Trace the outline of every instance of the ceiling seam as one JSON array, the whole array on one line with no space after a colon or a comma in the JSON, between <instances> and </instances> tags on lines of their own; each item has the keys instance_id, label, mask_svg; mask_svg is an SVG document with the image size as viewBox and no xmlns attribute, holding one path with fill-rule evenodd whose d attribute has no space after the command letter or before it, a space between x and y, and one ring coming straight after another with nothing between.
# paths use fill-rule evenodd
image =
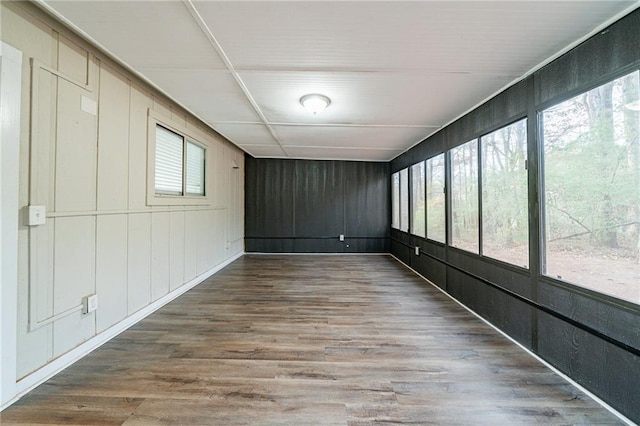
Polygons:
<instances>
[{"instance_id":1,"label":"ceiling seam","mask_svg":"<svg viewBox=\"0 0 640 426\"><path fill-rule=\"evenodd\" d=\"M276 126L284 126L293 127L297 126L301 127L305 126L312 127L341 127L366 128L370 127L375 128L410 128L439 129L443 126L437 125L414 125L392 124L366 124L344 123L301 123L279 122L272 122L269 124Z\"/></svg>"},{"instance_id":2,"label":"ceiling seam","mask_svg":"<svg viewBox=\"0 0 640 426\"><path fill-rule=\"evenodd\" d=\"M282 144L277 134L258 105L234 67L220 44L215 37L213 33L200 14L191 0L183 0L183 3L198 26L212 45L243 93L253 108L280 148L288 157L289 155Z\"/></svg>"}]
</instances>

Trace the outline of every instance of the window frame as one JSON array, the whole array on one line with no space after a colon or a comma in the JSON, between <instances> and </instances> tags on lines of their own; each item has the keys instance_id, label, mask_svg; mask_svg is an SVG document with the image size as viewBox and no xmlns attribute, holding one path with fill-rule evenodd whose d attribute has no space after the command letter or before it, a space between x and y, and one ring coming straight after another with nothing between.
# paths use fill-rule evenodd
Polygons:
<instances>
[{"instance_id":1,"label":"window frame","mask_svg":"<svg viewBox=\"0 0 640 426\"><path fill-rule=\"evenodd\" d=\"M546 186L545 172L547 167L546 163L544 129L544 113L556 106L613 82L635 72L640 72L640 66L633 64L633 65L620 68L580 86L549 99L537 105L535 112L537 166L538 170L537 181L538 190L536 200L538 208L538 255L537 264L539 281L585 295L593 299L637 310L640 303L610 293L606 293L598 289L561 277L550 275L547 269L547 237Z\"/></svg>"},{"instance_id":2,"label":"window frame","mask_svg":"<svg viewBox=\"0 0 640 426\"><path fill-rule=\"evenodd\" d=\"M425 166L425 239L438 244L445 245L447 244L447 238L449 226L448 221L448 213L447 215L449 201L448 200L447 175L448 163L446 150L427 158L424 160ZM442 175L442 183L443 185L441 189L444 200L443 206L444 229L444 233L442 236L442 240L435 239L429 232L429 224L431 220L429 213L429 193L428 189L429 163L435 161L436 157L441 157L443 174Z\"/></svg>"},{"instance_id":3,"label":"window frame","mask_svg":"<svg viewBox=\"0 0 640 426\"><path fill-rule=\"evenodd\" d=\"M470 139L465 142L448 149L445 166L448 170L449 182L446 186L447 190L447 196L446 201L449 205L447 213L447 243L448 247L463 251L463 252L482 257L482 226L481 203L481 177L480 135ZM454 208L453 204L454 174L454 158L453 151L474 142L476 151L475 155L476 195L475 194L476 204L477 236L476 235L477 245L477 250L473 251L461 246L454 244Z\"/></svg>"},{"instance_id":4,"label":"window frame","mask_svg":"<svg viewBox=\"0 0 640 426\"><path fill-rule=\"evenodd\" d=\"M211 205L210 185L208 184L209 174L207 171L210 160L211 150L208 144L201 142L207 138L199 132L192 129L187 129L185 126L159 114L149 108L148 113L147 150L147 184L146 188L147 194L147 205L159 205L163 206L174 205L186 206L195 205ZM182 176L182 194L160 193L156 192L155 181L156 153L156 133L157 125L182 137L183 141ZM188 143L192 143L204 150L204 163L203 167L204 173L203 179L204 191L203 195L190 194L186 192L186 151Z\"/></svg>"},{"instance_id":5,"label":"window frame","mask_svg":"<svg viewBox=\"0 0 640 426\"><path fill-rule=\"evenodd\" d=\"M423 238L426 238L426 231L427 227L426 220L426 160L418 162L409 167L409 192L410 196L409 207L409 221L410 225L409 234L416 236ZM414 179L415 170L421 165L422 167L422 180L423 190L421 195L424 208L423 215L423 230L422 234L416 233L415 223L418 222L414 219L417 217L415 213L416 201L417 201L414 196Z\"/></svg>"},{"instance_id":6,"label":"window frame","mask_svg":"<svg viewBox=\"0 0 640 426\"><path fill-rule=\"evenodd\" d=\"M509 266L528 271L531 269L530 261L531 255L531 228L532 224L529 217L529 201L530 197L529 190L529 137L528 116L521 117L500 125L492 130L488 131L477 137L478 145L478 179L479 201L478 209L479 213L479 255L484 258L494 260ZM484 214L485 178L483 167L485 158L485 147L483 143L484 138L497 132L524 121L525 135L525 151L524 170L527 177L526 193L527 213L527 218L526 222L527 228L527 265L517 264L497 257L492 255L485 254L485 246L484 242L485 236L484 228L485 222Z\"/></svg>"}]
</instances>

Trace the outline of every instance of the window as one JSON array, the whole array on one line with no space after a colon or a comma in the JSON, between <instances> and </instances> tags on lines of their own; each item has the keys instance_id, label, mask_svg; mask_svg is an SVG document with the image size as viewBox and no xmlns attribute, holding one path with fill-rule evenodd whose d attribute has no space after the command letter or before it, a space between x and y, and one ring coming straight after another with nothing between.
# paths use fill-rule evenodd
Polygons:
<instances>
[{"instance_id":1,"label":"window","mask_svg":"<svg viewBox=\"0 0 640 426\"><path fill-rule=\"evenodd\" d=\"M205 195L205 149L199 145L191 141L187 141L186 170L186 193L189 195Z\"/></svg>"},{"instance_id":2,"label":"window","mask_svg":"<svg viewBox=\"0 0 640 426\"><path fill-rule=\"evenodd\" d=\"M196 143L187 139L181 135L166 128L156 123L156 133L155 180L155 194L178 195L189 195L202 196L205 192L205 149ZM186 144L186 157L184 154Z\"/></svg>"},{"instance_id":3,"label":"window","mask_svg":"<svg viewBox=\"0 0 640 426\"><path fill-rule=\"evenodd\" d=\"M177 205L208 204L206 185L206 165L207 149L203 144L199 143L195 133L168 119L160 118L151 110L149 116L148 171L147 204L152 205Z\"/></svg>"},{"instance_id":4,"label":"window","mask_svg":"<svg viewBox=\"0 0 640 426\"><path fill-rule=\"evenodd\" d=\"M409 231L409 190L408 169L404 169L400 171L400 230L407 232Z\"/></svg>"},{"instance_id":5,"label":"window","mask_svg":"<svg viewBox=\"0 0 640 426\"><path fill-rule=\"evenodd\" d=\"M636 71L549 108L541 113L543 156L543 192L544 258L542 269L545 275L640 304L640 72Z\"/></svg>"},{"instance_id":6,"label":"window","mask_svg":"<svg viewBox=\"0 0 640 426\"><path fill-rule=\"evenodd\" d=\"M183 191L183 175L182 170L184 139L183 137L159 125L156 125L156 146L155 169L155 191L159 194L165 194L182 195Z\"/></svg>"},{"instance_id":7,"label":"window","mask_svg":"<svg viewBox=\"0 0 640 426\"><path fill-rule=\"evenodd\" d=\"M451 245L458 248L477 253L479 252L478 192L478 163L477 140L473 140L451 150L451 173L452 177L451 192L451 224L452 228L451 235Z\"/></svg>"},{"instance_id":8,"label":"window","mask_svg":"<svg viewBox=\"0 0 640 426\"><path fill-rule=\"evenodd\" d=\"M427 238L440 242L445 243L446 237L445 190L445 158L444 153L426 160L426 184L427 198L426 202L427 206Z\"/></svg>"},{"instance_id":9,"label":"window","mask_svg":"<svg viewBox=\"0 0 640 426\"><path fill-rule=\"evenodd\" d=\"M482 255L491 257L528 268L529 257L528 244L528 194L526 162L527 154L527 121L525 119L481 137L482 179Z\"/></svg>"},{"instance_id":10,"label":"window","mask_svg":"<svg viewBox=\"0 0 640 426\"><path fill-rule=\"evenodd\" d=\"M411 190L411 233L418 236L425 237L425 162L421 162L411 166L411 179L412 183Z\"/></svg>"},{"instance_id":11,"label":"window","mask_svg":"<svg viewBox=\"0 0 640 426\"><path fill-rule=\"evenodd\" d=\"M395 172L392 176L392 227L396 229L400 229L400 181L399 172Z\"/></svg>"}]
</instances>

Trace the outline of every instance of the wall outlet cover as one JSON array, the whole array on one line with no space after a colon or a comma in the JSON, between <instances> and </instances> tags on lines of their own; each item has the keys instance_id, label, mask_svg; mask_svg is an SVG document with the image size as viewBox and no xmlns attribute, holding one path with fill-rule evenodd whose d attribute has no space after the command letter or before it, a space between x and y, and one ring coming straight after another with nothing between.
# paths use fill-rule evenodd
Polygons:
<instances>
[{"instance_id":1,"label":"wall outlet cover","mask_svg":"<svg viewBox=\"0 0 640 426\"><path fill-rule=\"evenodd\" d=\"M46 223L46 207L43 205L33 205L28 207L28 225L33 226L42 225Z\"/></svg>"},{"instance_id":2,"label":"wall outlet cover","mask_svg":"<svg viewBox=\"0 0 640 426\"><path fill-rule=\"evenodd\" d=\"M87 296L82 299L83 305L83 313L86 314L96 311L98 308L98 296L95 294Z\"/></svg>"}]
</instances>

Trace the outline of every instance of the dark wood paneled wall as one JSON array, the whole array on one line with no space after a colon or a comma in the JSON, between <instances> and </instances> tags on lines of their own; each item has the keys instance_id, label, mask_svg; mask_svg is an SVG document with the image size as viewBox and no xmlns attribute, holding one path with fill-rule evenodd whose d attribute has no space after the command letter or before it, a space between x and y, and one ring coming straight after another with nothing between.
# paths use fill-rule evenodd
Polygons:
<instances>
[{"instance_id":1,"label":"dark wood paneled wall","mask_svg":"<svg viewBox=\"0 0 640 426\"><path fill-rule=\"evenodd\" d=\"M636 305L543 277L538 269L541 263L539 194L541 190L538 163L537 113L543 109L639 67L640 63L640 9L631 14L495 97L392 161L390 173L397 171L524 117L528 118L530 270L525 270L392 229L390 251L400 260L413 268L615 408L634 421L640 423L640 357L578 327L524 303L495 289L479 280L462 273L460 269L497 284L558 313L607 335L633 348L640 348L640 307ZM436 258L414 254L415 245Z\"/></svg>"},{"instance_id":2,"label":"dark wood paneled wall","mask_svg":"<svg viewBox=\"0 0 640 426\"><path fill-rule=\"evenodd\" d=\"M389 164L369 162L256 159L247 155L245 163L245 251L250 252L313 252L328 253L355 252L389 252L390 211ZM339 241L340 234L345 235L345 241Z\"/></svg>"}]
</instances>

